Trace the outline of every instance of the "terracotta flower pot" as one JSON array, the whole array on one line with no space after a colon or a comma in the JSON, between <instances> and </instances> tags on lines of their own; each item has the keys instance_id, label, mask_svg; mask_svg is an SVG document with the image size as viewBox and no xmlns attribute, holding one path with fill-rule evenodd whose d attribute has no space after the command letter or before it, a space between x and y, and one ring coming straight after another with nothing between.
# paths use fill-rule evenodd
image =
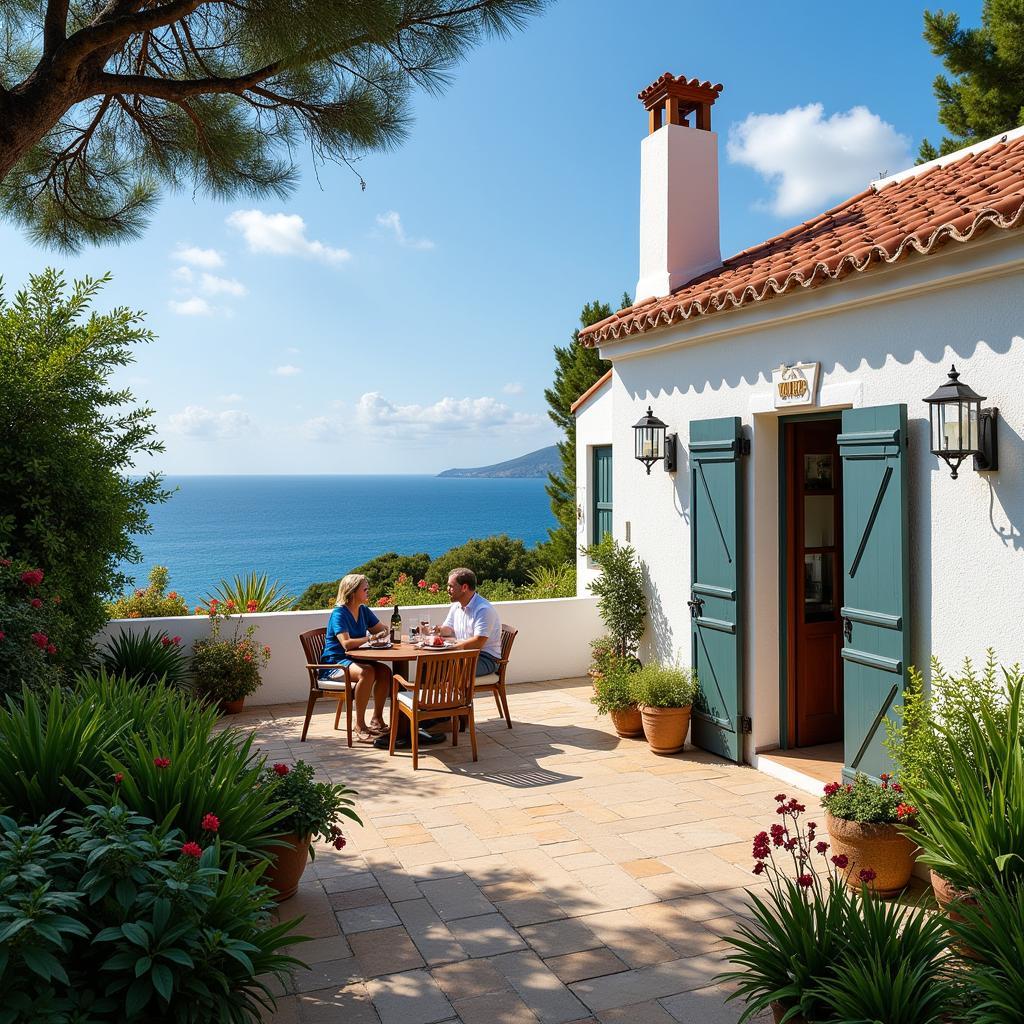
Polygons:
<instances>
[{"instance_id":1,"label":"terracotta flower pot","mask_svg":"<svg viewBox=\"0 0 1024 1024\"><path fill-rule=\"evenodd\" d=\"M643 731L651 749L654 753L666 755L677 753L683 749L690 721L691 707L676 708L649 707L644 705L641 709Z\"/></svg>"},{"instance_id":2,"label":"terracotta flower pot","mask_svg":"<svg viewBox=\"0 0 1024 1024\"><path fill-rule=\"evenodd\" d=\"M846 855L850 862L846 872L846 882L851 888L860 889L859 871L866 868L872 869L876 876L868 885L869 890L884 898L895 896L904 890L910 882L917 846L892 824L860 823L837 818L826 814L826 825L831 839L833 855Z\"/></svg>"},{"instance_id":3,"label":"terracotta flower pot","mask_svg":"<svg viewBox=\"0 0 1024 1024\"><path fill-rule=\"evenodd\" d=\"M280 903L294 896L308 860L310 839L310 834L301 837L295 834L274 837L288 846L274 846L270 853L270 864L263 876L264 883L276 892L275 901Z\"/></svg>"},{"instance_id":4,"label":"terracotta flower pot","mask_svg":"<svg viewBox=\"0 0 1024 1024\"><path fill-rule=\"evenodd\" d=\"M978 900L952 884L942 876L931 870L930 878L934 896L939 908L952 922L964 922L964 917L956 911L956 907L965 905L978 906ZM962 955L975 959L980 959L973 949L961 943L957 943L956 948Z\"/></svg>"},{"instance_id":5,"label":"terracotta flower pot","mask_svg":"<svg viewBox=\"0 0 1024 1024\"><path fill-rule=\"evenodd\" d=\"M770 1004L772 1012L774 1024L779 1024L790 1007L780 1001L776 1000ZM799 1013L789 1018L786 1024L807 1024L806 1019L803 1015Z\"/></svg>"},{"instance_id":6,"label":"terracotta flower pot","mask_svg":"<svg viewBox=\"0 0 1024 1024\"><path fill-rule=\"evenodd\" d=\"M609 716L618 736L625 738L633 738L643 735L644 729L640 709L635 707L609 711Z\"/></svg>"},{"instance_id":7,"label":"terracotta flower pot","mask_svg":"<svg viewBox=\"0 0 1024 1024\"><path fill-rule=\"evenodd\" d=\"M219 708L222 714L235 714L239 713L243 710L244 702L244 698L240 698L232 701L220 701Z\"/></svg>"}]
</instances>

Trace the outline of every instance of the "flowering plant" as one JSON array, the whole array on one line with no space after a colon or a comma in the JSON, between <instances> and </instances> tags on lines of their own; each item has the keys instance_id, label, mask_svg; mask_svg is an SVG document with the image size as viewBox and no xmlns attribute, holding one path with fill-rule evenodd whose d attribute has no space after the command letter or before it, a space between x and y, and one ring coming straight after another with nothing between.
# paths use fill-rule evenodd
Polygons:
<instances>
[{"instance_id":1,"label":"flowering plant","mask_svg":"<svg viewBox=\"0 0 1024 1024\"><path fill-rule=\"evenodd\" d=\"M210 637L194 641L191 668L198 691L209 699L224 702L240 700L256 691L261 683L260 668L269 662L271 651L269 646L259 644L255 638L256 626L251 624L243 628L240 620L236 620L231 639L222 638L221 631L224 623L231 619L231 609L221 612L219 600L212 598L208 614L211 625Z\"/></svg>"},{"instance_id":2,"label":"flowering plant","mask_svg":"<svg viewBox=\"0 0 1024 1024\"><path fill-rule=\"evenodd\" d=\"M301 837L319 838L340 850L347 844L339 823L343 817L361 825L361 820L353 808L355 793L344 785L314 781L314 768L300 759L292 765L278 763L265 767L260 776L260 785L270 787L272 797L287 812L279 824L282 834L294 834ZM315 851L311 841L309 849L311 859L315 858Z\"/></svg>"},{"instance_id":3,"label":"flowering plant","mask_svg":"<svg viewBox=\"0 0 1024 1024\"><path fill-rule=\"evenodd\" d=\"M107 605L108 616L113 619L126 618L145 618L179 616L188 615L188 606L184 598L174 591L167 592L168 570L165 566L154 566L149 574L147 587L137 588L133 593L123 595L115 601Z\"/></svg>"},{"instance_id":4,"label":"flowering plant","mask_svg":"<svg viewBox=\"0 0 1024 1024\"><path fill-rule=\"evenodd\" d=\"M447 593L436 583L429 583L424 579L415 579L403 571L397 577L388 594L378 600L377 604L382 607L399 606L447 605L449 601Z\"/></svg>"},{"instance_id":5,"label":"flowering plant","mask_svg":"<svg viewBox=\"0 0 1024 1024\"><path fill-rule=\"evenodd\" d=\"M875 785L864 773L857 773L853 783L830 782L825 787L822 805L835 818L861 823L880 824L913 824L917 814L917 809L906 801L901 785L884 772L881 776L881 785Z\"/></svg>"}]
</instances>

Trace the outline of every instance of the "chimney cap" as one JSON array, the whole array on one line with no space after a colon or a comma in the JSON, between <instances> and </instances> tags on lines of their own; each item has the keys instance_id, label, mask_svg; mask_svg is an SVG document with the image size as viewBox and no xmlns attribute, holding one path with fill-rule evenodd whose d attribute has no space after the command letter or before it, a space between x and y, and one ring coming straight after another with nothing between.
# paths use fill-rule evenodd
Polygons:
<instances>
[{"instance_id":1,"label":"chimney cap","mask_svg":"<svg viewBox=\"0 0 1024 1024\"><path fill-rule=\"evenodd\" d=\"M689 79L666 72L637 95L649 113L649 129L651 133L657 131L664 123L689 126L688 115L696 113L696 129L711 131L710 110L723 88L721 83L712 85L709 81L700 82L697 78Z\"/></svg>"}]
</instances>

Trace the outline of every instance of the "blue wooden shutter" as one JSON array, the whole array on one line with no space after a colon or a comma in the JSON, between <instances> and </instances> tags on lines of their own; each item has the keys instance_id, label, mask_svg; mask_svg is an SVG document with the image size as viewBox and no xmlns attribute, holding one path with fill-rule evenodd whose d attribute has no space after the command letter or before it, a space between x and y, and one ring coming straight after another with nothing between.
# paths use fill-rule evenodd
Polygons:
<instances>
[{"instance_id":1,"label":"blue wooden shutter","mask_svg":"<svg viewBox=\"0 0 1024 1024\"><path fill-rule=\"evenodd\" d=\"M691 618L692 664L698 675L700 690L691 721L691 739L693 744L738 762L742 760L743 675L742 671L743 527L740 463L743 444L739 417L691 421L689 442L691 523Z\"/></svg>"},{"instance_id":2,"label":"blue wooden shutter","mask_svg":"<svg viewBox=\"0 0 1024 1024\"><path fill-rule=\"evenodd\" d=\"M593 485L592 534L591 541L598 544L606 533L611 534L613 530L612 519L612 446L600 446L593 449Z\"/></svg>"},{"instance_id":3,"label":"blue wooden shutter","mask_svg":"<svg viewBox=\"0 0 1024 1024\"><path fill-rule=\"evenodd\" d=\"M843 594L844 644L842 651L844 670L844 778L861 771L875 778L893 767L884 747L885 720L901 697L909 656L909 585L907 479L907 407L903 404L844 411L838 443L843 464Z\"/></svg>"}]
</instances>

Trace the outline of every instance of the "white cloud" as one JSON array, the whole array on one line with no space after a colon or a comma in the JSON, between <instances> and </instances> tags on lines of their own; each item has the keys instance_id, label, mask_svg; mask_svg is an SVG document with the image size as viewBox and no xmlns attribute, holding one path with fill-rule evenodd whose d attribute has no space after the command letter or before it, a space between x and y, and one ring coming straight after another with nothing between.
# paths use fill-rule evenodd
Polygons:
<instances>
[{"instance_id":1,"label":"white cloud","mask_svg":"<svg viewBox=\"0 0 1024 1024\"><path fill-rule=\"evenodd\" d=\"M302 372L301 368L290 364L275 367L274 374L279 376L286 377L294 376L299 374Z\"/></svg>"},{"instance_id":2,"label":"white cloud","mask_svg":"<svg viewBox=\"0 0 1024 1024\"><path fill-rule=\"evenodd\" d=\"M203 272L201 282L202 290L208 294L227 294L238 297L247 295L247 287L238 280L221 277Z\"/></svg>"},{"instance_id":3,"label":"white cloud","mask_svg":"<svg viewBox=\"0 0 1024 1024\"><path fill-rule=\"evenodd\" d=\"M193 271L187 266L178 266L172 273L172 278L176 281L186 284L191 284L194 279Z\"/></svg>"},{"instance_id":4,"label":"white cloud","mask_svg":"<svg viewBox=\"0 0 1024 1024\"><path fill-rule=\"evenodd\" d=\"M242 395L237 393L230 393L218 397L218 401L224 404L238 404L244 400Z\"/></svg>"},{"instance_id":5,"label":"white cloud","mask_svg":"<svg viewBox=\"0 0 1024 1024\"><path fill-rule=\"evenodd\" d=\"M518 382L509 382L503 386L502 390L505 394L514 395L518 395L523 393L524 389L523 385Z\"/></svg>"},{"instance_id":6,"label":"white cloud","mask_svg":"<svg viewBox=\"0 0 1024 1024\"><path fill-rule=\"evenodd\" d=\"M213 314L214 310L204 298L194 296L183 301L170 300L169 304L172 310L179 315L190 316L208 316Z\"/></svg>"},{"instance_id":7,"label":"white cloud","mask_svg":"<svg viewBox=\"0 0 1024 1024\"><path fill-rule=\"evenodd\" d=\"M171 254L173 259L179 262L189 264L207 269L213 269L223 266L224 262L223 258L217 250L211 249L203 249L198 247L179 245L177 249Z\"/></svg>"},{"instance_id":8,"label":"white cloud","mask_svg":"<svg viewBox=\"0 0 1024 1024\"><path fill-rule=\"evenodd\" d=\"M543 421L539 416L516 412L492 397L468 398L457 399L446 397L430 405L398 405L377 392L362 394L355 407L356 422L375 431L423 434L438 434L477 433L511 429L532 429Z\"/></svg>"},{"instance_id":9,"label":"white cloud","mask_svg":"<svg viewBox=\"0 0 1024 1024\"><path fill-rule=\"evenodd\" d=\"M434 242L427 238L412 238L407 235L401 221L400 214L396 211L392 210L382 214L377 215L376 220L379 225L393 231L400 245L407 247L422 250L429 250L434 248Z\"/></svg>"},{"instance_id":10,"label":"white cloud","mask_svg":"<svg viewBox=\"0 0 1024 1024\"><path fill-rule=\"evenodd\" d=\"M168 429L172 433L190 437L213 439L217 440L237 437L253 432L255 424L251 416L243 411L237 410L214 411L203 407L190 405L180 412L171 415L168 420Z\"/></svg>"},{"instance_id":11,"label":"white cloud","mask_svg":"<svg viewBox=\"0 0 1024 1024\"><path fill-rule=\"evenodd\" d=\"M730 128L727 149L730 161L753 168L773 186L775 193L767 206L776 215L789 216L821 210L830 200L847 196L862 190L883 171L893 172L911 164L910 139L862 105L825 118L823 104L813 103L777 114L752 114Z\"/></svg>"},{"instance_id":12,"label":"white cloud","mask_svg":"<svg viewBox=\"0 0 1024 1024\"><path fill-rule=\"evenodd\" d=\"M267 214L257 210L238 210L229 215L226 222L231 227L241 232L251 252L285 255L298 255L318 259L331 264L339 264L350 259L351 255L347 250L329 246L320 241L308 239L306 235L306 224L301 216L281 213Z\"/></svg>"}]
</instances>

